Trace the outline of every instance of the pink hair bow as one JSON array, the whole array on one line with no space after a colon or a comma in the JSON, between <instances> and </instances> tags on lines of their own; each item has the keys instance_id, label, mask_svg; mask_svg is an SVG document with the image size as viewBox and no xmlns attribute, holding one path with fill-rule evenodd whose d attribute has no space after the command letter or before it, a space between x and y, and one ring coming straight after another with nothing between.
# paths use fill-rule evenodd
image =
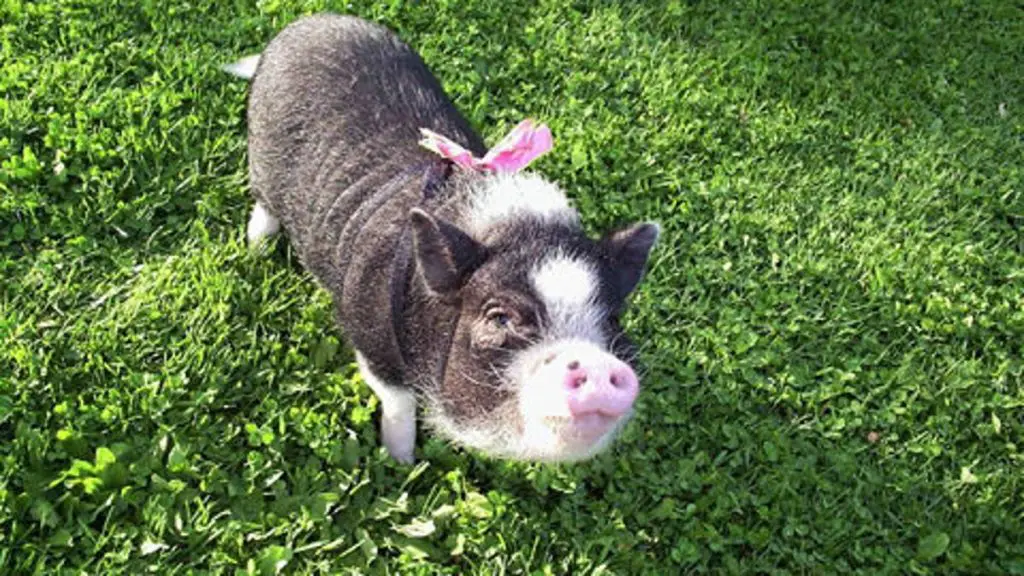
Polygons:
<instances>
[{"instance_id":1,"label":"pink hair bow","mask_svg":"<svg viewBox=\"0 0 1024 576\"><path fill-rule=\"evenodd\" d=\"M521 122L482 158L476 158L469 151L447 138L425 128L420 128L424 138L418 143L422 146L466 169L482 171L503 172L515 172L522 169L535 159L551 149L553 142L551 133L546 125L535 126L532 120L526 119Z\"/></svg>"}]
</instances>

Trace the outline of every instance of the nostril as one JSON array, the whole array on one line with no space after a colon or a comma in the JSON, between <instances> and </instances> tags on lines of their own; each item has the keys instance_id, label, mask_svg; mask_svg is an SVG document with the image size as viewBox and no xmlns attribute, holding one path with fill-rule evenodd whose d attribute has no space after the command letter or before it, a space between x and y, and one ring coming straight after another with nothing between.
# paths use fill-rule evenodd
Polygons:
<instances>
[{"instance_id":1,"label":"nostril","mask_svg":"<svg viewBox=\"0 0 1024 576\"><path fill-rule=\"evenodd\" d=\"M637 386L636 378L632 370L627 367L619 367L621 368L611 370L609 374L609 383L612 388L627 393L633 391Z\"/></svg>"},{"instance_id":2,"label":"nostril","mask_svg":"<svg viewBox=\"0 0 1024 576\"><path fill-rule=\"evenodd\" d=\"M581 364L576 360L572 360L566 367L570 370L575 370L579 368Z\"/></svg>"},{"instance_id":3,"label":"nostril","mask_svg":"<svg viewBox=\"0 0 1024 576\"><path fill-rule=\"evenodd\" d=\"M578 389L584 385L587 381L587 376L584 374L576 376L570 376L568 382L569 388L574 390Z\"/></svg>"}]
</instances>

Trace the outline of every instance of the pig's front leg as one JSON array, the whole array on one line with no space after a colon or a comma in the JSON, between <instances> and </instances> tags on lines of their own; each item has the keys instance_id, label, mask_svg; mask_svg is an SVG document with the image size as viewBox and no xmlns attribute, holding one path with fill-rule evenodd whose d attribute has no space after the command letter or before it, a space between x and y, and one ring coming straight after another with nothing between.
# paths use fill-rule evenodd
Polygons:
<instances>
[{"instance_id":1,"label":"pig's front leg","mask_svg":"<svg viewBox=\"0 0 1024 576\"><path fill-rule=\"evenodd\" d=\"M402 463L409 464L414 462L414 452L416 436L416 398L413 392L404 388L386 383L371 372L362 354L356 351L356 359L362 377L378 398L382 407L381 434L384 444L393 458Z\"/></svg>"}]
</instances>

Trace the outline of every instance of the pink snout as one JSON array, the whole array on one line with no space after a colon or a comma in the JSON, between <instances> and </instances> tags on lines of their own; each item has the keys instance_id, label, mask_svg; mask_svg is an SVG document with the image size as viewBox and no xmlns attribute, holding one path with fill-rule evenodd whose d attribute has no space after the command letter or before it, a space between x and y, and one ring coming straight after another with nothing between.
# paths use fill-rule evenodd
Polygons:
<instances>
[{"instance_id":1,"label":"pink snout","mask_svg":"<svg viewBox=\"0 0 1024 576\"><path fill-rule=\"evenodd\" d=\"M565 392L570 413L575 418L596 414L616 418L629 412L637 395L639 386L638 378L630 366L615 358L606 356L590 362L572 359L567 362L564 378Z\"/></svg>"}]
</instances>

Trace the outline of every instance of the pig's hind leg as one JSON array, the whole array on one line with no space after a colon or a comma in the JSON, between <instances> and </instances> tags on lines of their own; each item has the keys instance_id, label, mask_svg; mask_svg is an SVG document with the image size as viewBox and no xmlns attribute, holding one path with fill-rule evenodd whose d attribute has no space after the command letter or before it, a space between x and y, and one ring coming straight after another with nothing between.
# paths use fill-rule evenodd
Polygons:
<instances>
[{"instance_id":1,"label":"pig's hind leg","mask_svg":"<svg viewBox=\"0 0 1024 576\"><path fill-rule=\"evenodd\" d=\"M381 421L381 433L382 439L390 455L399 462L408 464L414 462L414 452L416 437L416 397L412 391L386 383L371 372L363 355L356 351L356 359L362 377L380 401L382 414Z\"/></svg>"},{"instance_id":2,"label":"pig's hind leg","mask_svg":"<svg viewBox=\"0 0 1024 576\"><path fill-rule=\"evenodd\" d=\"M280 223L278 219L273 216L257 201L252 211L247 227L247 238L250 246L254 247L264 240L276 234L280 229Z\"/></svg>"}]
</instances>

